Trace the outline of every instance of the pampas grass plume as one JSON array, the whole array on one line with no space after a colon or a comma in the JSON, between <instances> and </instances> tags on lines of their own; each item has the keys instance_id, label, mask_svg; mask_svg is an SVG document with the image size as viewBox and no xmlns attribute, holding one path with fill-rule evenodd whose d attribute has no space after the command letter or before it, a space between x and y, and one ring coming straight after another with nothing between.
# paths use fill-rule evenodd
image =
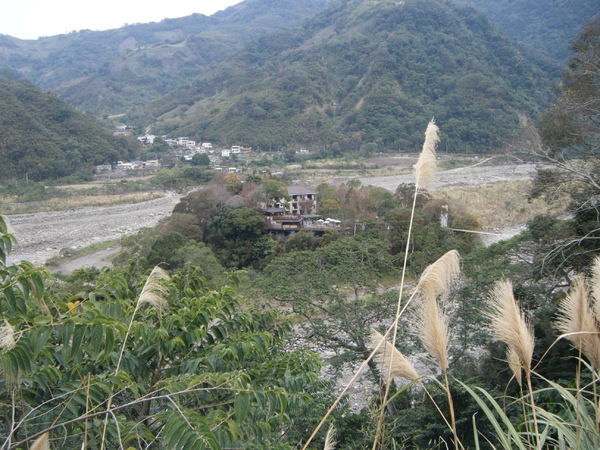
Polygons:
<instances>
[{"instance_id":1,"label":"pampas grass plume","mask_svg":"<svg viewBox=\"0 0 600 450\"><path fill-rule=\"evenodd\" d=\"M458 276L460 272L460 254L455 250L451 250L445 254L432 264L425 269L417 285L416 290L420 292L425 298L435 298L440 295L445 294L449 289L451 284Z\"/></svg>"},{"instance_id":2,"label":"pampas grass plume","mask_svg":"<svg viewBox=\"0 0 600 450\"><path fill-rule=\"evenodd\" d=\"M531 368L534 346L534 338L532 330L530 326L525 320L524 316L518 307L513 295L512 283L507 280L497 282L494 290L488 302L490 309L488 316L491 321L491 330L494 337L499 340L506 343L509 348L508 354L515 353L511 357L512 360L518 359L522 364L527 374L529 374Z\"/></svg>"},{"instance_id":3,"label":"pampas grass plume","mask_svg":"<svg viewBox=\"0 0 600 450\"><path fill-rule=\"evenodd\" d=\"M577 277L571 290L567 296L559 303L558 319L555 324L557 329L569 339L574 346L584 355L588 358L593 367L597 370L600 370L600 344L599 331L588 299L586 283L584 277Z\"/></svg>"},{"instance_id":4,"label":"pampas grass plume","mask_svg":"<svg viewBox=\"0 0 600 450\"><path fill-rule=\"evenodd\" d=\"M326 450L334 450L336 444L335 437L336 431L335 427L331 424L326 435L326 437L325 444L323 449Z\"/></svg>"},{"instance_id":5,"label":"pampas grass plume","mask_svg":"<svg viewBox=\"0 0 600 450\"><path fill-rule=\"evenodd\" d=\"M512 347L508 349L506 357L510 368L516 380L521 387L522 385L522 363L518 355Z\"/></svg>"},{"instance_id":6,"label":"pampas grass plume","mask_svg":"<svg viewBox=\"0 0 600 450\"><path fill-rule=\"evenodd\" d=\"M419 376L412 365L397 348L386 340L385 339L384 345L380 346L375 359L382 367L381 372L387 379L387 375L390 371L390 363L391 365L391 377L396 377L408 379L412 381L418 380ZM375 346L385 337L373 329L371 336L372 345Z\"/></svg>"},{"instance_id":7,"label":"pampas grass plume","mask_svg":"<svg viewBox=\"0 0 600 450\"><path fill-rule=\"evenodd\" d=\"M34 442L30 448L30 450L50 450L49 441L49 433L47 432L41 436L37 439Z\"/></svg>"},{"instance_id":8,"label":"pampas grass plume","mask_svg":"<svg viewBox=\"0 0 600 450\"><path fill-rule=\"evenodd\" d=\"M415 174L416 182L418 187L433 182L434 178L434 175L437 165L435 148L440 140L439 135L439 130L433 118L428 125L425 134L425 139L422 151L415 166Z\"/></svg>"},{"instance_id":9,"label":"pampas grass plume","mask_svg":"<svg viewBox=\"0 0 600 450\"><path fill-rule=\"evenodd\" d=\"M138 301L140 304L147 303L161 310L166 309L167 303L166 296L168 292L168 288L162 284L162 281L168 281L170 278L167 272L158 266L156 266L150 274L143 287Z\"/></svg>"},{"instance_id":10,"label":"pampas grass plume","mask_svg":"<svg viewBox=\"0 0 600 450\"><path fill-rule=\"evenodd\" d=\"M420 310L421 315L418 327L419 336L424 347L436 359L441 370L445 372L448 368L448 343L449 339L448 318L440 309L436 300L434 297L428 297L421 303Z\"/></svg>"},{"instance_id":11,"label":"pampas grass plume","mask_svg":"<svg viewBox=\"0 0 600 450\"><path fill-rule=\"evenodd\" d=\"M591 285L591 290L594 301L593 302L593 307L596 318L600 318L600 257L595 257L592 264L592 270L590 283Z\"/></svg>"},{"instance_id":12,"label":"pampas grass plume","mask_svg":"<svg viewBox=\"0 0 600 450\"><path fill-rule=\"evenodd\" d=\"M15 347L16 343L14 336L14 330L12 326L4 319L4 325L0 326L0 351L8 351Z\"/></svg>"}]
</instances>

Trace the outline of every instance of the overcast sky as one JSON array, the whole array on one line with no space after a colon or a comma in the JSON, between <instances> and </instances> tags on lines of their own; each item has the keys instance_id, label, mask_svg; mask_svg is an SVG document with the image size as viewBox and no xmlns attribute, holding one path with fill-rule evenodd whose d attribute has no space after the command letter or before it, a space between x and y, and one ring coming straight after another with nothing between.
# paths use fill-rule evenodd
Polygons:
<instances>
[{"instance_id":1,"label":"overcast sky","mask_svg":"<svg viewBox=\"0 0 600 450\"><path fill-rule=\"evenodd\" d=\"M101 0L97 1L73 0L2 0L0 10L0 33L23 39L35 39L41 36L50 36L67 33L74 30L78 31L82 29L99 30L118 28L125 24L157 22L165 18L176 18L198 13L209 15L241 2L242 0L137 0Z\"/></svg>"}]
</instances>

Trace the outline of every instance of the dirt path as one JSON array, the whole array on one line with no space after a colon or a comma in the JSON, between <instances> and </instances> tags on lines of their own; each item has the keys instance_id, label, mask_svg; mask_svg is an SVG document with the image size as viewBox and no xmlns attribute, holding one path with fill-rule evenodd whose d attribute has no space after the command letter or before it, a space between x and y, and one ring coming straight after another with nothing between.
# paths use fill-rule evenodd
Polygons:
<instances>
[{"instance_id":1,"label":"dirt path","mask_svg":"<svg viewBox=\"0 0 600 450\"><path fill-rule=\"evenodd\" d=\"M64 248L76 249L85 247L95 243L116 239L135 233L142 228L154 226L161 219L171 214L174 206L178 203L180 196L174 193L167 193L164 197L157 199L135 204L111 206L107 207L88 207L67 211L47 212L28 214L10 215L6 216L18 242L17 246L8 258L9 263L25 260L37 264L42 264L48 259L59 254L60 250Z\"/></svg>"},{"instance_id":2,"label":"dirt path","mask_svg":"<svg viewBox=\"0 0 600 450\"><path fill-rule=\"evenodd\" d=\"M115 256L121 249L121 245L116 245L116 246L77 257L69 258L61 261L58 265L49 267L49 270L54 273L61 273L64 275L70 275L74 270L79 269L95 267L97 268L106 267L112 267L111 258Z\"/></svg>"}]
</instances>

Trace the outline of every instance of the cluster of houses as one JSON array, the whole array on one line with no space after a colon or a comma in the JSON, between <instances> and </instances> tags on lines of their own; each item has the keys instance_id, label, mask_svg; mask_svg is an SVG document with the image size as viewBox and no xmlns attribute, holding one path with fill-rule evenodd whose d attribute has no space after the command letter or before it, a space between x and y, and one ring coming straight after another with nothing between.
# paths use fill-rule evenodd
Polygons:
<instances>
[{"instance_id":1,"label":"cluster of houses","mask_svg":"<svg viewBox=\"0 0 600 450\"><path fill-rule=\"evenodd\" d=\"M252 153L252 148L239 145L235 145L225 149L217 149L213 147L212 143L208 142L199 143L186 137L178 137L174 139L162 136L161 139L168 144L174 156L182 158L187 161L191 161L196 154L207 154L211 164L216 171L223 171L224 169L218 166L222 163L224 158L231 158L236 156L247 157ZM149 145L153 144L157 136L148 134L136 138L145 145Z\"/></svg>"},{"instance_id":2,"label":"cluster of houses","mask_svg":"<svg viewBox=\"0 0 600 450\"><path fill-rule=\"evenodd\" d=\"M317 203L317 191L310 188L299 186L288 186L287 189L292 201L287 201L284 199L274 200L262 209L263 216L266 220L266 231L272 234L283 236L289 235L302 230L310 231L314 235L320 235L324 233L326 229L336 229L340 227L340 221L332 219L322 219L321 216L315 214Z\"/></svg>"},{"instance_id":3,"label":"cluster of houses","mask_svg":"<svg viewBox=\"0 0 600 450\"><path fill-rule=\"evenodd\" d=\"M161 139L168 144L170 148L176 148L188 151L183 155L188 159L187 157L192 158L194 154L203 153L219 154L222 157L229 157L236 154L246 154L251 152L253 148L235 145L230 148L215 150L210 142L197 143L197 142L186 137L179 137L174 139L163 136ZM153 144L156 137L155 135L146 134L137 138L141 142L147 145Z\"/></svg>"},{"instance_id":4,"label":"cluster of houses","mask_svg":"<svg viewBox=\"0 0 600 450\"><path fill-rule=\"evenodd\" d=\"M99 173L116 170L123 171L149 169L157 170L160 166L159 160L149 160L145 161L137 160L131 160L127 162L117 161L116 165L99 165L95 166L96 173Z\"/></svg>"},{"instance_id":5,"label":"cluster of houses","mask_svg":"<svg viewBox=\"0 0 600 450\"><path fill-rule=\"evenodd\" d=\"M324 219L315 214L317 205L317 192L312 189L300 186L287 186L288 193L292 200L278 199L264 205L262 212L263 216L266 220L266 230L270 233L285 236L301 230L311 231L314 235L323 234L327 228L340 228L340 221L328 218ZM223 168L215 167L224 158L229 158L233 155L247 155L252 152L252 148L235 145L228 149L214 149L211 143L207 142L199 143L186 137L180 137L173 139L162 137L169 147L177 151L176 156L182 157L187 160L191 160L195 154L204 153L209 155L211 163L217 171L223 171ZM116 170L123 171L139 169L159 168L159 160L151 160L149 161L132 161L126 162L118 161L115 167L107 166L97 166L96 170L100 172L106 170ZM152 145L157 137L147 133L137 139L146 145ZM235 167L231 167L226 170L232 172L240 172ZM300 153L308 153L307 149L301 149Z\"/></svg>"}]
</instances>

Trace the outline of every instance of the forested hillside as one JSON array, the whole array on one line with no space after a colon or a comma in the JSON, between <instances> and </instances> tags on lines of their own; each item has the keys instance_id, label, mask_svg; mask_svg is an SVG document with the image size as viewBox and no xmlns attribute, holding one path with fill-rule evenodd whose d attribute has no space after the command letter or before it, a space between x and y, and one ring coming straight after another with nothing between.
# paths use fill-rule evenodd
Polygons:
<instances>
[{"instance_id":1,"label":"forested hillside","mask_svg":"<svg viewBox=\"0 0 600 450\"><path fill-rule=\"evenodd\" d=\"M117 29L105 31L84 30L63 35L32 40L21 40L0 34L0 70L11 70L41 87L58 93L61 98L86 112L96 114L117 114L142 106L151 100L194 78L211 64L226 58L250 40L275 29L295 25L323 8L327 0L247 0L209 17L199 14L176 19L166 19L158 23L134 24Z\"/></svg>"},{"instance_id":2,"label":"forested hillside","mask_svg":"<svg viewBox=\"0 0 600 450\"><path fill-rule=\"evenodd\" d=\"M355 151L414 150L419 146L420 132L432 116L444 124L442 150L453 152L484 152L500 148L519 134L526 120L536 116L551 99L549 74L522 56L510 41L498 32L485 16L469 6L434 0L409 0L405 2L369 2L354 0L333 3L301 27L284 29L265 36L251 43L236 55L200 77L195 82L152 103L145 110L146 116L138 119L141 124L158 118L155 132L189 136L227 145L237 142L258 148L306 146L332 153Z\"/></svg>"},{"instance_id":3,"label":"forested hillside","mask_svg":"<svg viewBox=\"0 0 600 450\"><path fill-rule=\"evenodd\" d=\"M428 122L412 185L399 185L394 193L353 180L334 186L324 182L316 187L318 215L338 218L341 224L314 234L305 230L286 236L268 233L258 205L266 200L287 198L290 192L284 183L268 173L216 177L211 185L188 193L168 219L121 242L126 250L113 268L78 270L68 276L54 275L27 262L6 263L16 240L0 215L0 446L7 449L61 447L95 449L137 448L202 449L262 448L286 450L332 448L348 450L413 448L498 449L600 449L600 396L600 249L599 202L600 18L585 27L576 42L554 106L540 117L538 157L548 165L538 173L530 196L569 203L567 218L537 216L519 236L484 248L477 241L478 220L423 188L434 179L439 137L435 121ZM30 84L7 84L17 98L36 97ZM442 210L448 211L448 228L439 221ZM362 404L348 398L348 394L364 394ZM495 201L506 208L507 195L499 194ZM19 119L35 129L35 121L23 115ZM351 381L339 373L351 366ZM69 124L69 113L57 116ZM50 96L44 106L53 111Z\"/></svg>"},{"instance_id":4,"label":"forested hillside","mask_svg":"<svg viewBox=\"0 0 600 450\"><path fill-rule=\"evenodd\" d=\"M30 180L40 180L64 176L86 169L92 169L95 164L110 163L132 156L138 146L135 141L115 137L93 118L85 115L72 106L67 104L51 93L44 93L28 82L13 82L0 78L0 180L4 181L18 177L26 177Z\"/></svg>"},{"instance_id":5,"label":"forested hillside","mask_svg":"<svg viewBox=\"0 0 600 450\"><path fill-rule=\"evenodd\" d=\"M592 19L600 14L600 3L595 0L572 0L568 1L558 0L469 0L469 2L485 13L498 27L505 34L531 48L545 51L554 58L561 61L566 61L569 54L569 43L578 33L585 22Z\"/></svg>"}]
</instances>

